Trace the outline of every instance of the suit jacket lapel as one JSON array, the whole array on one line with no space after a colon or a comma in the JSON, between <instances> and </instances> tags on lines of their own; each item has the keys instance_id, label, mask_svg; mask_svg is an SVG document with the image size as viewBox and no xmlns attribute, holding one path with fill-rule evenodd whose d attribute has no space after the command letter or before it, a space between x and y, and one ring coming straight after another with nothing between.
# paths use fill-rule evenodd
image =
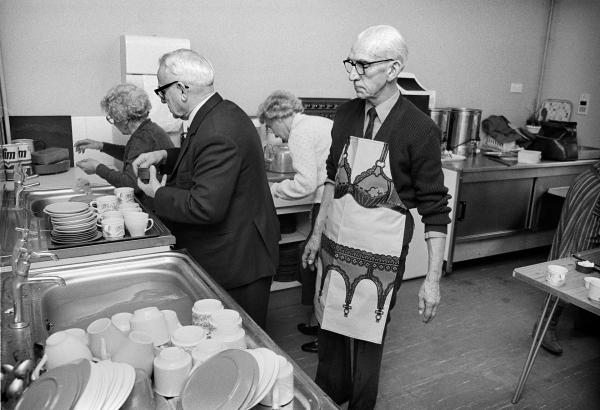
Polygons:
<instances>
[{"instance_id":1,"label":"suit jacket lapel","mask_svg":"<svg viewBox=\"0 0 600 410\"><path fill-rule=\"evenodd\" d=\"M179 154L172 172L171 176L174 176L181 162L181 161L190 145L191 138L198 138L195 134L203 121L209 112L218 104L223 101L222 97L217 93L216 93L208 99L202 106L198 111L192 121L188 130L187 135L182 144L180 150Z\"/></svg>"}]
</instances>

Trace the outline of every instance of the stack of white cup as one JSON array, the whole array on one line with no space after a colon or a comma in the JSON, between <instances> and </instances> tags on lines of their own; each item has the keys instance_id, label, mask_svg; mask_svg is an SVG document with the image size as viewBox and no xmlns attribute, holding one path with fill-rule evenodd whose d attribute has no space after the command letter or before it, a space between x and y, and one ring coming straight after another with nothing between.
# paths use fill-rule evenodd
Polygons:
<instances>
[{"instance_id":1,"label":"stack of white cup","mask_svg":"<svg viewBox=\"0 0 600 410\"><path fill-rule=\"evenodd\" d=\"M192 321L194 325L201 326L208 330L208 335L211 336L214 329L210 321L213 314L224 309L224 307L221 301L217 299L210 299L202 299L195 302L192 309Z\"/></svg>"},{"instance_id":2,"label":"stack of white cup","mask_svg":"<svg viewBox=\"0 0 600 410\"><path fill-rule=\"evenodd\" d=\"M228 349L245 349L247 345L245 338L245 332L242 326L242 319L238 311L230 309L222 309L212 314L209 321L214 329L211 336L213 338L221 341Z\"/></svg>"}]
</instances>

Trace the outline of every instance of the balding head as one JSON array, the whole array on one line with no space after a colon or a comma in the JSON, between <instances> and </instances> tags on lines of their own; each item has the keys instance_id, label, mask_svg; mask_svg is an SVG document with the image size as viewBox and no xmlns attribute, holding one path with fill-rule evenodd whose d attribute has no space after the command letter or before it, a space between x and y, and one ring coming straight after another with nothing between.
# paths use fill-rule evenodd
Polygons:
<instances>
[{"instance_id":1,"label":"balding head","mask_svg":"<svg viewBox=\"0 0 600 410\"><path fill-rule=\"evenodd\" d=\"M362 47L368 49L371 54L379 59L391 59L398 60L404 66L406 65L408 56L408 47L402 35L394 27L386 25L378 25L367 28L358 35L355 45L360 43Z\"/></svg>"}]
</instances>

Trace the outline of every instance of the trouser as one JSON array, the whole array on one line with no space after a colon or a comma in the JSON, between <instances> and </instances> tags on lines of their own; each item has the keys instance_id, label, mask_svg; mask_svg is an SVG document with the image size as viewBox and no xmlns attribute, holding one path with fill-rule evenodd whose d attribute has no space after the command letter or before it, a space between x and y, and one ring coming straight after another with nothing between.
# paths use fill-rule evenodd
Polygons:
<instances>
[{"instance_id":1,"label":"trouser","mask_svg":"<svg viewBox=\"0 0 600 410\"><path fill-rule=\"evenodd\" d=\"M378 393L379 377L384 344L388 325L391 319L391 311L395 304L396 295L401 283L404 272L406 256L408 252L408 243L404 243L401 255L398 273L391 300L382 342L378 344L355 339L322 329L319 330L318 337L319 344L318 357L319 361L315 380L316 384L338 404L349 401L348 410L366 410L375 408ZM412 237L412 226L410 226L410 234Z\"/></svg>"},{"instance_id":2,"label":"trouser","mask_svg":"<svg viewBox=\"0 0 600 410\"><path fill-rule=\"evenodd\" d=\"M268 306L272 277L264 277L245 285L234 288L226 289L229 294L261 328L265 329L266 325L268 310Z\"/></svg>"}]
</instances>

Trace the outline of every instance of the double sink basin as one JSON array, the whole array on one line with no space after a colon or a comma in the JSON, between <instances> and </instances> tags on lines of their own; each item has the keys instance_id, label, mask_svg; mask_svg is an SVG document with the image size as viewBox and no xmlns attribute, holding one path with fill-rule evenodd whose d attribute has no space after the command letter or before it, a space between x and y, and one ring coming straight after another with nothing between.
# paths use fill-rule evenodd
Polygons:
<instances>
[{"instance_id":1,"label":"double sink basin","mask_svg":"<svg viewBox=\"0 0 600 410\"><path fill-rule=\"evenodd\" d=\"M15 361L24 344L43 345L47 337L53 332L74 327L85 328L96 319L151 306L176 311L182 325L192 324L191 312L194 301L204 298L216 298L222 300L225 306L241 312L249 348L266 347L287 358L294 364L295 377L294 384L295 393L294 408L299 409L338 408L314 383L268 336L239 306L229 295L208 276L206 272L185 253L167 251L157 253L62 265L53 265L32 269L29 276L59 276L64 279L66 286L42 284L27 285L24 294L24 316L32 324L24 329L9 329L7 324L12 318L10 311L12 301L7 290L3 288L2 301L2 363L11 363ZM45 206L50 203L67 200L76 193L64 191L58 196L44 195L42 191L28 193L24 205L34 218L38 217ZM6 282L9 272L3 272L2 283ZM110 193L97 189L95 193ZM36 350L30 345L31 355Z\"/></svg>"}]
</instances>

